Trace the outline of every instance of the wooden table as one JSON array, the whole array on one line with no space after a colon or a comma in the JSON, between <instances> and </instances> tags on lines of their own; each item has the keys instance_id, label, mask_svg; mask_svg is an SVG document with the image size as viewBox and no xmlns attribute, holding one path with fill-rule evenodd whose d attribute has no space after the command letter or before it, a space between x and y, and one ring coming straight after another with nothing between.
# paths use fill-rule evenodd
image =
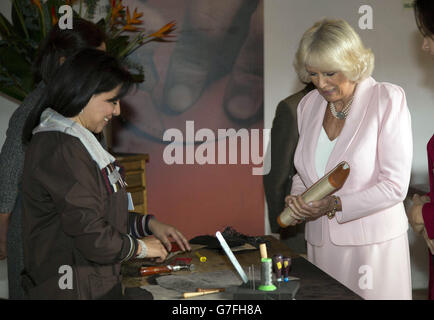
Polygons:
<instances>
[{"instance_id":1,"label":"wooden table","mask_svg":"<svg viewBox=\"0 0 434 320\"><path fill-rule=\"evenodd\" d=\"M305 259L294 252L283 243L271 236L265 236L264 238L269 241L267 248L268 257L272 257L275 254L281 254L292 258L292 267L290 275L294 277L300 278L300 288L295 296L297 300L309 299L310 300L319 300L323 299L332 300L357 300L361 299L359 296L328 275ZM209 273L217 271L230 270L235 270L232 264L226 255L219 251L203 248L199 249L177 255L173 258L180 257L192 258L192 263L197 267L194 272ZM256 272L260 272L260 255L259 250L254 250L238 253L234 253L238 261L245 269L254 264ZM150 285L149 278L156 279L152 277L124 277L123 283L125 287L145 287ZM199 251L201 256L207 256L207 262L201 263L194 251ZM177 297L171 296L157 295L153 294L155 299L176 299ZM190 271L180 271L171 274L182 275L190 274ZM142 265L142 261L131 262L129 267ZM215 295L208 295L213 297L215 300ZM169 264L171 260L166 263Z\"/></svg>"}]
</instances>

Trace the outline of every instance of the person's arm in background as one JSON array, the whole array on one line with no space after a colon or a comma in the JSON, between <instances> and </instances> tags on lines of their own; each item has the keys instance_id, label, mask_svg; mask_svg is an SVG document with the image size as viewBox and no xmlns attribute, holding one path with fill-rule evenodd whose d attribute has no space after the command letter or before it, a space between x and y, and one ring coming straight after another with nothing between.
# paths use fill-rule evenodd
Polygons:
<instances>
[{"instance_id":1,"label":"person's arm in background","mask_svg":"<svg viewBox=\"0 0 434 320\"><path fill-rule=\"evenodd\" d=\"M293 166L293 158L298 139L298 133L295 113L291 112L290 107L285 101L281 101L277 107L276 112L271 131L271 169L268 175L263 177L264 189L269 211L269 219L272 232L279 232L279 226L277 223L277 218L284 208L284 200L287 190L291 183L290 178L291 170Z\"/></svg>"},{"instance_id":2,"label":"person's arm in background","mask_svg":"<svg viewBox=\"0 0 434 320\"><path fill-rule=\"evenodd\" d=\"M24 123L20 118L20 114L21 108L18 108L13 114L9 122L9 126L7 132L5 141L0 154L0 238L0 260L7 258L7 234L12 211L13 211L18 194L18 187L22 173L24 158L24 152L22 148L21 138L21 134Z\"/></svg>"},{"instance_id":3,"label":"person's arm in background","mask_svg":"<svg viewBox=\"0 0 434 320\"><path fill-rule=\"evenodd\" d=\"M263 180L265 193L269 211L269 219L272 232L279 232L279 227L277 223L277 218L283 210L285 206L285 197L290 194L291 190L293 177L296 173L294 165L294 156L299 137L297 119L297 107L302 98L316 87L313 84L309 83L300 91L283 100L278 104L271 132L271 169L268 175L265 175Z\"/></svg>"},{"instance_id":4,"label":"person's arm in background","mask_svg":"<svg viewBox=\"0 0 434 320\"><path fill-rule=\"evenodd\" d=\"M424 225L424 221L422 213L422 209L425 203L430 202L429 197L425 196L421 196L418 194L414 194L412 200L412 204L408 212L408 216L409 222L411 226L416 233L421 234L423 231L425 226Z\"/></svg>"},{"instance_id":5,"label":"person's arm in background","mask_svg":"<svg viewBox=\"0 0 434 320\"><path fill-rule=\"evenodd\" d=\"M6 139L2 147L0 155L0 245L0 260L7 258L7 237L9 222L17 199L19 188L19 184L21 180L25 154L22 145L22 132L27 116L42 95L43 87L41 83L36 89L29 94L18 108L14 112L10 118L6 135Z\"/></svg>"}]
</instances>

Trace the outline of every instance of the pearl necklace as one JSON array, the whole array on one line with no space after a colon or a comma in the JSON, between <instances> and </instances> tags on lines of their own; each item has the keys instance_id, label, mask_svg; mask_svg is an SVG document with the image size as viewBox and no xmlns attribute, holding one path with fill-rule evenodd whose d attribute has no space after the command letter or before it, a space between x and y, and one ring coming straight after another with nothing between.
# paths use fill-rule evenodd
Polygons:
<instances>
[{"instance_id":1,"label":"pearl necklace","mask_svg":"<svg viewBox=\"0 0 434 320\"><path fill-rule=\"evenodd\" d=\"M346 118L349 112L349 110L353 101L354 95L350 100L342 110L342 111L337 112L335 106L336 105L332 102L329 102L330 110L333 116L338 119L342 120Z\"/></svg>"}]
</instances>

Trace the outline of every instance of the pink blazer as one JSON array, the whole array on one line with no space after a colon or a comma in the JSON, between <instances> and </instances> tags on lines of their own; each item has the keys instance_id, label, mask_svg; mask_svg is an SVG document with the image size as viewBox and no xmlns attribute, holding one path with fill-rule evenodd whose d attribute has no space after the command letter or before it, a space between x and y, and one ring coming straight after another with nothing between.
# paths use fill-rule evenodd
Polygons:
<instances>
[{"instance_id":1,"label":"pink blazer","mask_svg":"<svg viewBox=\"0 0 434 320\"><path fill-rule=\"evenodd\" d=\"M326 172L332 169L340 162L344 160L348 162L351 169L349 177L343 187L335 194L341 198L343 210L337 213L335 218L330 220L324 216L306 223L305 238L311 245L322 246L322 223L328 223L331 241L337 245L365 245L386 241L404 234L408 228L408 222L403 203L409 184L412 160L412 141L411 120L403 89L393 84L377 82L370 77L358 84L350 112L326 166ZM298 108L298 125L300 136L294 159L297 174L293 178L291 194L300 194L319 179L315 167L315 151L327 104L326 100L319 94L318 90L313 90L300 101Z\"/></svg>"}]
</instances>

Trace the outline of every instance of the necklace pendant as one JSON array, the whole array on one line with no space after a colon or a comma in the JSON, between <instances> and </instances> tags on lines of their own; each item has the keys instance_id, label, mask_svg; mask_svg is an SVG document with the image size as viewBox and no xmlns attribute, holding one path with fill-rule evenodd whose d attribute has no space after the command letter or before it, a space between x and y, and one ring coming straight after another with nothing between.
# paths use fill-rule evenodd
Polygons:
<instances>
[{"instance_id":1,"label":"necklace pendant","mask_svg":"<svg viewBox=\"0 0 434 320\"><path fill-rule=\"evenodd\" d=\"M345 113L341 112L343 111L338 111L340 112L337 112L336 117L341 120L345 119L346 117Z\"/></svg>"}]
</instances>

